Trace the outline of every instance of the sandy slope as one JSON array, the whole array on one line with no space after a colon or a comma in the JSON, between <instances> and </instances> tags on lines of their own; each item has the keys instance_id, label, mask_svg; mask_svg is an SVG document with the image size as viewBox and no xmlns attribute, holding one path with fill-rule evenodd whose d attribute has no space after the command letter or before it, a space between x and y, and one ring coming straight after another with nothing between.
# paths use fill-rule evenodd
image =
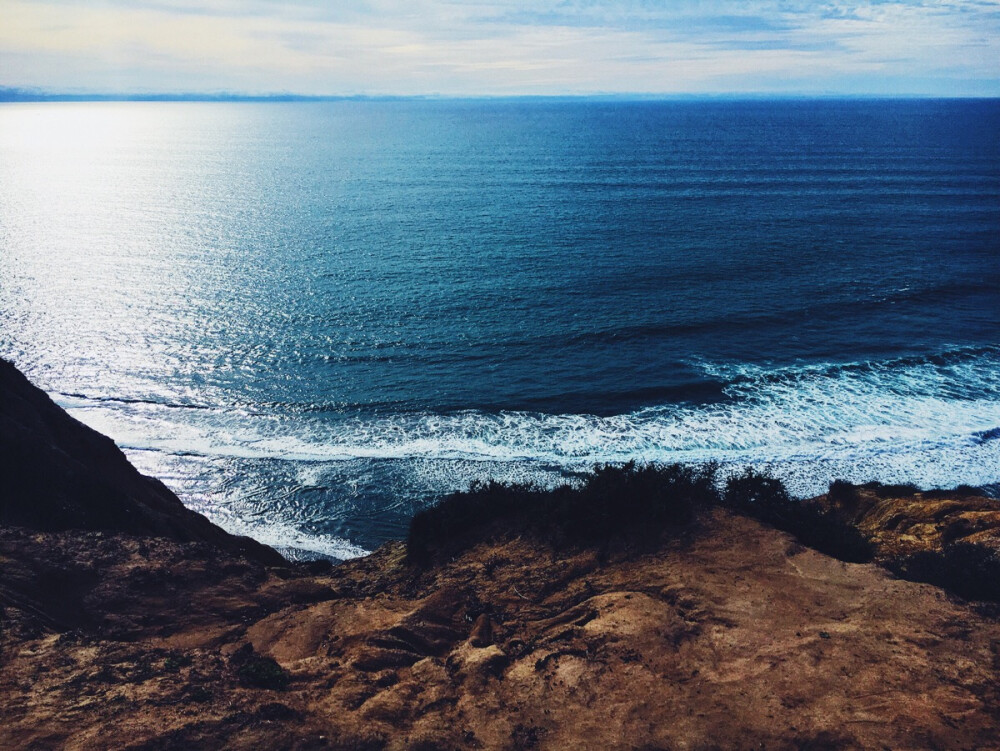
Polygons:
<instances>
[{"instance_id":1,"label":"sandy slope","mask_svg":"<svg viewBox=\"0 0 1000 751\"><path fill-rule=\"evenodd\" d=\"M1000 737L1000 624L929 586L895 580L875 565L845 564L801 547L787 535L719 511L698 530L654 553L600 563L592 552L561 553L518 539L472 549L452 562L420 573L406 566L399 543L321 575L265 569L198 545L79 533L28 534L6 531L0 539L4 568L24 559L67 568L67 578L81 582L80 622L44 623L8 603L0 680L0 745L4 748L769 748L993 748ZM291 675L284 691L245 687L237 676L247 645L273 658Z\"/></svg>"}]
</instances>

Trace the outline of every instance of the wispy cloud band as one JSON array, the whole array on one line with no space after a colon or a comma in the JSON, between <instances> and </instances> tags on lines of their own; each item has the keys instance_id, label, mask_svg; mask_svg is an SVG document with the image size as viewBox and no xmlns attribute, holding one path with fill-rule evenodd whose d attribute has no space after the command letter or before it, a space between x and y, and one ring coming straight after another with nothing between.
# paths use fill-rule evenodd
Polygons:
<instances>
[{"instance_id":1,"label":"wispy cloud band","mask_svg":"<svg viewBox=\"0 0 1000 751\"><path fill-rule=\"evenodd\" d=\"M83 91L238 91L252 93L291 91L309 94L528 94L751 92L973 94L1000 95L1000 0L812 3L771 0L730 1L562 0L472 2L467 0L348 0L340 3L212 0L203 3L111 0L96 4L51 0L0 0L0 85Z\"/></svg>"}]
</instances>

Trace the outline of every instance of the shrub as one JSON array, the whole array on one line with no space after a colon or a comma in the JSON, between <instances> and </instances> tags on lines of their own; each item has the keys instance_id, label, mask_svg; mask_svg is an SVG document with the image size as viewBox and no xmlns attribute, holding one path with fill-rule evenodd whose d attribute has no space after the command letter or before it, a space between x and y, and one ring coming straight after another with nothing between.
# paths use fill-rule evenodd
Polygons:
<instances>
[{"instance_id":1,"label":"shrub","mask_svg":"<svg viewBox=\"0 0 1000 751\"><path fill-rule=\"evenodd\" d=\"M531 535L557 545L592 546L605 550L614 539L642 547L658 543L665 530L678 529L690 523L701 510L721 502L738 513L751 516L795 535L802 543L846 561L870 561L873 547L856 528L815 504L793 500L779 479L749 469L728 478L721 496L717 487L717 465L637 465L631 462L623 466L597 466L578 487L563 486L547 491L530 485L510 485L493 482L474 484L468 491L452 494L435 506L418 513L411 521L407 542L408 561L421 567L485 540L513 533Z\"/></svg>"},{"instance_id":2,"label":"shrub","mask_svg":"<svg viewBox=\"0 0 1000 751\"><path fill-rule=\"evenodd\" d=\"M751 515L759 517L778 512L790 503L790 498L782 482L776 478L757 472L751 467L747 467L741 474L731 476L727 479L723 496L723 502L732 509L751 512Z\"/></svg>"},{"instance_id":3,"label":"shrub","mask_svg":"<svg viewBox=\"0 0 1000 751\"><path fill-rule=\"evenodd\" d=\"M486 538L490 536L491 528L499 524L508 525L518 518L530 515L532 511L541 512L548 503L545 492L531 485L498 483L491 481L487 483L474 483L468 491L451 494L432 507L417 513L410 522L407 541L407 556L410 561L419 565L427 565L436 553L453 553L476 541L468 539L473 534Z\"/></svg>"},{"instance_id":4,"label":"shrub","mask_svg":"<svg viewBox=\"0 0 1000 751\"><path fill-rule=\"evenodd\" d=\"M716 466L652 465L639 466L631 462L623 466L598 465L579 487L562 486L549 491L528 485L508 485L494 482L475 484L468 491L450 495L434 507L418 513L411 522L407 542L408 559L415 564L426 565L436 556L455 553L476 542L514 530L521 534L531 534L559 544L606 546L614 537L626 537L635 542L650 543L659 538L665 528L682 526L690 522L699 510L719 501L715 485Z\"/></svg>"},{"instance_id":5,"label":"shrub","mask_svg":"<svg viewBox=\"0 0 1000 751\"><path fill-rule=\"evenodd\" d=\"M907 483L908 484L879 484L874 489L875 494L880 498L895 498L910 497L921 491L916 485Z\"/></svg>"},{"instance_id":6,"label":"shrub","mask_svg":"<svg viewBox=\"0 0 1000 751\"><path fill-rule=\"evenodd\" d=\"M681 526L691 522L697 511L717 502L714 465L697 468L676 464L666 466L648 465L638 467L631 462L622 467L603 466L595 468L582 487L574 492L557 494L559 502L552 515L552 521L558 523L571 543L593 544L605 542L613 536L627 534L650 541L666 526Z\"/></svg>"},{"instance_id":7,"label":"shrub","mask_svg":"<svg viewBox=\"0 0 1000 751\"><path fill-rule=\"evenodd\" d=\"M825 509L814 503L792 500L780 480L747 467L742 473L728 478L723 495L723 502L736 511L758 519L792 534L803 544L844 561L853 562L867 562L872 560L874 552L872 544L857 528L841 519L834 511Z\"/></svg>"},{"instance_id":8,"label":"shrub","mask_svg":"<svg viewBox=\"0 0 1000 751\"><path fill-rule=\"evenodd\" d=\"M923 491L923 497L932 499L953 498L960 498L972 496L984 496L984 489L975 487L966 484L962 484L953 489L934 489Z\"/></svg>"},{"instance_id":9,"label":"shrub","mask_svg":"<svg viewBox=\"0 0 1000 751\"><path fill-rule=\"evenodd\" d=\"M857 487L853 484L847 481L839 479L835 479L830 484L828 490L828 500L844 506L851 506L858 500L859 496Z\"/></svg>"},{"instance_id":10,"label":"shrub","mask_svg":"<svg viewBox=\"0 0 1000 751\"><path fill-rule=\"evenodd\" d=\"M1000 557L995 551L980 545L969 543L955 543L944 547L943 551L923 551L888 562L886 566L898 576L908 580L933 584L967 599L1000 602Z\"/></svg>"},{"instance_id":11,"label":"shrub","mask_svg":"<svg viewBox=\"0 0 1000 751\"><path fill-rule=\"evenodd\" d=\"M254 651L252 645L246 643L230 657L230 664L234 668L240 684L245 686L273 690L282 690L286 688L289 682L289 675L274 659L259 655Z\"/></svg>"},{"instance_id":12,"label":"shrub","mask_svg":"<svg viewBox=\"0 0 1000 751\"><path fill-rule=\"evenodd\" d=\"M966 484L960 484L955 489L955 494L961 497L976 496L981 496L985 493L982 488L977 487Z\"/></svg>"},{"instance_id":13,"label":"shrub","mask_svg":"<svg viewBox=\"0 0 1000 751\"><path fill-rule=\"evenodd\" d=\"M274 690L282 690L286 688L289 682L289 675L276 661L268 657L255 656L249 659L237 669L237 676L241 684L245 686Z\"/></svg>"}]
</instances>

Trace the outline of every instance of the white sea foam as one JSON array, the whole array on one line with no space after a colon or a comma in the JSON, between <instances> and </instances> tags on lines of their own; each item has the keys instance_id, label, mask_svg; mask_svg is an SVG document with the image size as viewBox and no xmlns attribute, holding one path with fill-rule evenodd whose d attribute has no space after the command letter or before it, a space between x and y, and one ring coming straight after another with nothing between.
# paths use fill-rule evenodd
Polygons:
<instances>
[{"instance_id":1,"label":"white sea foam","mask_svg":"<svg viewBox=\"0 0 1000 751\"><path fill-rule=\"evenodd\" d=\"M777 461L796 457L815 459L908 453L935 448L972 448L977 434L1000 426L1000 376L990 362L977 368L967 363L961 371L920 364L901 371L843 369L834 373L801 369L776 374L746 371L727 388L728 400L703 406L672 405L648 407L628 414L609 416L515 412L490 413L469 411L447 414L404 414L375 418L329 419L317 415L281 416L235 414L220 410L182 410L150 404L121 404L66 397L58 399L75 416L114 438L122 447L182 454L315 462L367 459L447 459L497 462L537 461L557 465L573 465L634 459L650 461L707 460Z\"/></svg>"},{"instance_id":2,"label":"white sea foam","mask_svg":"<svg viewBox=\"0 0 1000 751\"><path fill-rule=\"evenodd\" d=\"M341 462L392 462L400 465L394 476L427 492L448 492L488 477L550 485L565 480L565 473L586 469L595 464L640 461L722 462L724 470L749 464L766 467L784 479L792 492L804 496L822 491L831 480L911 482L928 487L1000 482L1000 440L983 440L983 434L1000 426L1000 369L994 352L948 364L927 362L791 368L779 370L705 366L706 375L727 380L726 399L705 405L659 405L613 416L469 411L445 414L399 414L382 417L333 417L320 414L264 415L57 397L73 415L112 437L126 449L197 457L298 462L302 484L321 485L325 469ZM291 525L273 521L261 524L219 517L222 526L288 550L306 549L341 558L364 552L344 540L307 536Z\"/></svg>"},{"instance_id":3,"label":"white sea foam","mask_svg":"<svg viewBox=\"0 0 1000 751\"><path fill-rule=\"evenodd\" d=\"M211 521L232 534L250 537L278 550L291 560L315 558L316 554L339 560L345 560L366 555L369 551L342 538L332 535L305 532L291 523L276 519L258 520L243 518L231 509L213 504L202 503L189 497L185 499L188 506L208 517Z\"/></svg>"}]
</instances>

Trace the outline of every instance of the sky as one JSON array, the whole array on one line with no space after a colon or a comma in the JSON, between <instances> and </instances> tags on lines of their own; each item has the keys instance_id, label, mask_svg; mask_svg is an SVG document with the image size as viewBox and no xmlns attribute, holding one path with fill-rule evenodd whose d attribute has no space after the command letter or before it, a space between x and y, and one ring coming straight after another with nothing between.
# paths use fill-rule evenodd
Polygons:
<instances>
[{"instance_id":1,"label":"sky","mask_svg":"<svg viewBox=\"0 0 1000 751\"><path fill-rule=\"evenodd\" d=\"M1000 0L867 2L808 2L773 0L552 0L475 2L471 0L244 0L101 0L0 0L0 86L72 93L239 93L243 94L495 96L625 94L742 94L1000 96Z\"/></svg>"}]
</instances>

